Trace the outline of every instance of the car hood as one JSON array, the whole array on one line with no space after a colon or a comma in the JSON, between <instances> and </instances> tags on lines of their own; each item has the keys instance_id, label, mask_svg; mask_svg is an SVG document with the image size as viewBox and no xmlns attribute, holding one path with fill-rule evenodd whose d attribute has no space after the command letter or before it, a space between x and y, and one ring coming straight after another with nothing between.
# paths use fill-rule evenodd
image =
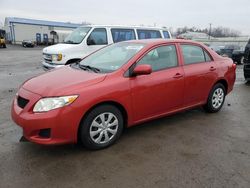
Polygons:
<instances>
[{"instance_id":1,"label":"car hood","mask_svg":"<svg viewBox=\"0 0 250 188\"><path fill-rule=\"evenodd\" d=\"M58 96L76 94L83 88L86 87L96 84L103 81L105 79L106 75L107 74L99 74L82 70L77 70L79 69L72 68L69 66L64 66L64 67L56 69L38 76L30 79L25 82L21 87L29 91L37 94L43 97Z\"/></svg>"},{"instance_id":2,"label":"car hood","mask_svg":"<svg viewBox=\"0 0 250 188\"><path fill-rule=\"evenodd\" d=\"M54 54L62 53L66 50L74 48L78 45L76 44L65 44L61 43L63 44L58 44L47 47L43 49L43 53Z\"/></svg>"}]
</instances>

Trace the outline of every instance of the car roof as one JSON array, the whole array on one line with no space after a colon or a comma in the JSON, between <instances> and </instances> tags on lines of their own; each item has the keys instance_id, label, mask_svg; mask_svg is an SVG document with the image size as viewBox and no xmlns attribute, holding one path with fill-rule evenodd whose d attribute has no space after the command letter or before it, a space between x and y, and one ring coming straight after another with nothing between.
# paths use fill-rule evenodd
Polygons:
<instances>
[{"instance_id":1,"label":"car roof","mask_svg":"<svg viewBox=\"0 0 250 188\"><path fill-rule=\"evenodd\" d=\"M89 24L91 25L83 25L79 27L101 27L112 28L131 29L141 29L156 30L164 30L168 31L168 28L164 27L160 27L148 26L139 26L123 25L93 25Z\"/></svg>"},{"instance_id":2,"label":"car roof","mask_svg":"<svg viewBox=\"0 0 250 188\"><path fill-rule=\"evenodd\" d=\"M178 39L144 39L142 40L136 40L122 41L125 42L140 43L144 44L153 45L163 44L172 43L183 43L196 44L200 44L204 45L202 43L193 41L192 40Z\"/></svg>"}]
</instances>

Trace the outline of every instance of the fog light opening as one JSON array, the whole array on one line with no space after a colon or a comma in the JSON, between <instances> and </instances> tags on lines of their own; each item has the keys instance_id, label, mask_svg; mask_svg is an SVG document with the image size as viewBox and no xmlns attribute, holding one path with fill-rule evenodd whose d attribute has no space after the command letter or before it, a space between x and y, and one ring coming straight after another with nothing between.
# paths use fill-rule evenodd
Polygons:
<instances>
[{"instance_id":1,"label":"fog light opening","mask_svg":"<svg viewBox=\"0 0 250 188\"><path fill-rule=\"evenodd\" d=\"M39 132L39 137L46 138L50 138L51 134L51 129L41 129Z\"/></svg>"}]
</instances>

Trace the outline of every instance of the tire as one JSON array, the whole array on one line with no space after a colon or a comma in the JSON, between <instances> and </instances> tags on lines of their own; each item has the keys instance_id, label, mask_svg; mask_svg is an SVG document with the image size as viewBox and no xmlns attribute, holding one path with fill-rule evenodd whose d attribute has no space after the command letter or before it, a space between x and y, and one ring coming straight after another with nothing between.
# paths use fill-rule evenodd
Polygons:
<instances>
[{"instance_id":1,"label":"tire","mask_svg":"<svg viewBox=\"0 0 250 188\"><path fill-rule=\"evenodd\" d=\"M105 148L114 144L116 140L120 137L123 129L124 123L123 117L122 114L119 109L112 105L102 105L95 108L90 112L89 112L81 123L79 131L80 140L83 145L87 148L92 150L96 150ZM109 126L112 124L114 126Z\"/></svg>"},{"instance_id":2,"label":"tire","mask_svg":"<svg viewBox=\"0 0 250 188\"><path fill-rule=\"evenodd\" d=\"M210 112L208 113L213 113L217 112L221 109L223 105L225 100L226 92L224 85L220 83L218 83L214 85L209 94L207 102L204 106L205 111Z\"/></svg>"},{"instance_id":3,"label":"tire","mask_svg":"<svg viewBox=\"0 0 250 188\"><path fill-rule=\"evenodd\" d=\"M240 64L244 64L244 57L243 55L240 59Z\"/></svg>"},{"instance_id":4,"label":"tire","mask_svg":"<svg viewBox=\"0 0 250 188\"><path fill-rule=\"evenodd\" d=\"M5 45L4 43L3 48L6 48L6 44Z\"/></svg>"}]
</instances>

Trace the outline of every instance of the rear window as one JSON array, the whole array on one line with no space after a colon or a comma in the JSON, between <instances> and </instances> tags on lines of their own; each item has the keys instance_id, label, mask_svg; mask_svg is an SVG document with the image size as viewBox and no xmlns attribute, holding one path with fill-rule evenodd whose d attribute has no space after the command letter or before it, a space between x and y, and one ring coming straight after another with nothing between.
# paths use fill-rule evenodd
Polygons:
<instances>
[{"instance_id":1,"label":"rear window","mask_svg":"<svg viewBox=\"0 0 250 188\"><path fill-rule=\"evenodd\" d=\"M192 64L196 63L207 62L212 61L212 60L208 53L201 48L201 47L193 45L188 45L184 44L186 45L181 45L183 55L184 59L184 63L187 64Z\"/></svg>"},{"instance_id":2,"label":"rear window","mask_svg":"<svg viewBox=\"0 0 250 188\"><path fill-rule=\"evenodd\" d=\"M122 41L133 40L135 39L135 33L133 29L111 29L112 36L114 43Z\"/></svg>"},{"instance_id":3,"label":"rear window","mask_svg":"<svg viewBox=\"0 0 250 188\"><path fill-rule=\"evenodd\" d=\"M164 38L170 38L169 32L167 31L163 31L163 34Z\"/></svg>"},{"instance_id":4,"label":"rear window","mask_svg":"<svg viewBox=\"0 0 250 188\"><path fill-rule=\"evenodd\" d=\"M141 39L145 39L158 38L162 38L160 32L157 30L143 30L139 29L137 30L138 38Z\"/></svg>"}]
</instances>

